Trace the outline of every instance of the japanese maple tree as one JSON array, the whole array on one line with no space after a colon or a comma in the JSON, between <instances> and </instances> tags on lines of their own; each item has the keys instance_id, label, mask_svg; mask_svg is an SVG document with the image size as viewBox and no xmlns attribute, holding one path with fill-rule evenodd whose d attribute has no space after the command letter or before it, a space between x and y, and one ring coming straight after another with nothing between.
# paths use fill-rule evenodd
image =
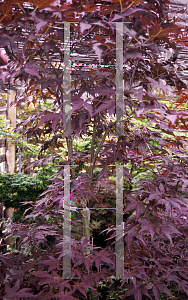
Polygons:
<instances>
[{"instance_id":1,"label":"japanese maple tree","mask_svg":"<svg viewBox=\"0 0 188 300\"><path fill-rule=\"evenodd\" d=\"M71 1L36 0L25 2L20 0L0 2L0 47L5 49L8 59L6 64L0 67L0 79L5 90L15 86L20 86L14 104L27 103L36 103L37 99L44 101L51 99L52 105L48 109L32 115L17 126L16 132L26 139L46 137L41 149L41 158L28 166L33 168L40 164L46 165L50 160L59 167L59 172L50 179L52 183L35 204L31 203L32 209L26 219L33 218L33 222L17 223L9 223L7 227L12 235L21 237L19 250L0 255L1 281L0 291L2 299L72 299L87 298L98 299L97 289L100 281L105 280L115 273L115 254L113 249L100 249L90 243L90 235L88 207L104 207L96 186L114 174L114 165L124 165L123 174L125 187L124 192L124 273L121 286L125 289L123 299L159 299L161 292L171 296L171 285L174 284L188 296L187 223L187 187L188 183L187 164L187 131L186 83L178 75L182 68L175 56L179 47L187 49L187 30L179 26L176 17L169 17L169 0L98 1ZM83 236L78 240L71 238L71 278L63 278L63 257L67 254L63 250L67 241L63 238L65 185L65 170L67 165L71 167L71 203L77 204L82 222L72 219L71 227L83 226ZM116 26L123 21L123 78L124 84L123 135L117 135L116 62ZM71 74L71 86L66 85L65 70L67 65L65 49L65 34L66 24L70 24ZM74 148L75 138L91 137L91 150L80 154ZM72 107L66 113L69 118L69 129L65 125L65 105L69 93ZM56 148L64 146L65 141L69 158L59 157ZM115 224L106 228L112 239L116 235ZM50 146L53 150L50 156L44 153ZM54 237L53 243L49 244L49 237ZM157 96L157 89L163 97Z\"/></svg>"}]
</instances>

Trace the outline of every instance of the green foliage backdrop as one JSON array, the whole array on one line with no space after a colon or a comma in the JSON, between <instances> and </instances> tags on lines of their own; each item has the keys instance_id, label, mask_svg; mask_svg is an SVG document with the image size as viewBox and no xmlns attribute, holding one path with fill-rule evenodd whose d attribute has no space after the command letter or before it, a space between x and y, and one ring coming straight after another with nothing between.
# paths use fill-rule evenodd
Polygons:
<instances>
[{"instance_id":1,"label":"green foliage backdrop","mask_svg":"<svg viewBox=\"0 0 188 300\"><path fill-rule=\"evenodd\" d=\"M0 202L4 202L4 206L7 208L12 207L16 209L13 216L13 221L17 221L22 219L23 214L26 208L30 206L29 204L21 205L22 202L28 203L29 202L36 201L38 196L47 189L50 183L49 178L53 172L52 168L49 167L43 170L41 169L38 173L31 176L24 174L20 173L18 174L0 173Z\"/></svg>"}]
</instances>

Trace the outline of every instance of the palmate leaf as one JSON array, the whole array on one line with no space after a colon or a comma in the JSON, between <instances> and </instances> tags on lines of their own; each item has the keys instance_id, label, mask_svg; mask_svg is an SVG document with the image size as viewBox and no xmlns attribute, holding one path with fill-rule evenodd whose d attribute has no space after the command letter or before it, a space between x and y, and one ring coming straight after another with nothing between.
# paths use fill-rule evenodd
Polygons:
<instances>
[{"instance_id":1,"label":"palmate leaf","mask_svg":"<svg viewBox=\"0 0 188 300\"><path fill-rule=\"evenodd\" d=\"M155 26L155 28L151 30L150 35L152 37L166 37L170 34L177 34L181 29L181 27L177 25L171 24L169 24L169 26L165 28L161 28L160 25Z\"/></svg>"},{"instance_id":2,"label":"palmate leaf","mask_svg":"<svg viewBox=\"0 0 188 300\"><path fill-rule=\"evenodd\" d=\"M159 288L157 284L154 284L152 290L154 295L156 299L156 300L160 300L160 292Z\"/></svg>"},{"instance_id":3,"label":"palmate leaf","mask_svg":"<svg viewBox=\"0 0 188 300\"><path fill-rule=\"evenodd\" d=\"M165 235L170 241L172 243L173 243L172 240L172 236L174 236L174 234L182 235L181 232L180 232L173 226L167 226L164 225L160 226L161 233Z\"/></svg>"},{"instance_id":4,"label":"palmate leaf","mask_svg":"<svg viewBox=\"0 0 188 300\"><path fill-rule=\"evenodd\" d=\"M73 293L78 290L82 295L85 295L83 296L87 299L86 291L84 290L87 288L91 288L89 289L96 290L90 286L85 284L86 283L80 282L76 283L75 283L73 287Z\"/></svg>"},{"instance_id":5,"label":"palmate leaf","mask_svg":"<svg viewBox=\"0 0 188 300\"><path fill-rule=\"evenodd\" d=\"M55 130L56 126L59 121L59 120L63 119L63 114L61 113L49 113L47 114L43 117L41 119L39 123L35 128L36 131L40 126L49 121L52 121L52 128L55 133Z\"/></svg>"},{"instance_id":6,"label":"palmate leaf","mask_svg":"<svg viewBox=\"0 0 188 300\"><path fill-rule=\"evenodd\" d=\"M157 200L155 205L153 206L157 206L159 205L160 207L160 204L164 205L166 207L166 211L169 212L170 212L171 208L174 207L180 210L182 209L180 208L186 205L183 199L176 198L172 198L166 197L165 198ZM184 185L182 188L184 189Z\"/></svg>"},{"instance_id":7,"label":"palmate leaf","mask_svg":"<svg viewBox=\"0 0 188 300\"><path fill-rule=\"evenodd\" d=\"M44 265L48 265L48 272L50 272L50 271L59 267L59 258L57 259L51 256L49 256L49 260L45 260L42 262Z\"/></svg>"},{"instance_id":8,"label":"palmate leaf","mask_svg":"<svg viewBox=\"0 0 188 300\"><path fill-rule=\"evenodd\" d=\"M127 290L124 295L122 299L126 299L126 297L134 295L134 299L137 300L141 300L143 299L143 295L147 296L150 299L152 299L148 292L148 291L144 286L140 286L136 288L136 287L131 288L127 289Z\"/></svg>"},{"instance_id":9,"label":"palmate leaf","mask_svg":"<svg viewBox=\"0 0 188 300\"><path fill-rule=\"evenodd\" d=\"M41 78L38 74L37 70L33 68L29 67L31 68L25 67L24 70L25 72L30 74L33 75L37 76L39 79Z\"/></svg>"},{"instance_id":10,"label":"palmate leaf","mask_svg":"<svg viewBox=\"0 0 188 300\"><path fill-rule=\"evenodd\" d=\"M139 232L139 233L146 232L148 233L149 231L151 238L151 240L153 240L156 230L155 232L155 228L152 223L147 220L143 219L139 219L139 221L142 225L141 224L141 228Z\"/></svg>"},{"instance_id":11,"label":"palmate leaf","mask_svg":"<svg viewBox=\"0 0 188 300\"><path fill-rule=\"evenodd\" d=\"M18 299L20 297L22 298L26 297L30 297L34 298L35 297L32 292L32 289L30 288L25 288L19 289L20 285L20 281L19 280L17 281L16 282L12 288L9 287L8 282L5 286L5 293L4 298L12 300L10 299Z\"/></svg>"},{"instance_id":12,"label":"palmate leaf","mask_svg":"<svg viewBox=\"0 0 188 300\"><path fill-rule=\"evenodd\" d=\"M32 0L30 1L34 6L36 8L46 8L50 7L53 8L53 6L56 6L57 1L53 0L40 0L42 1L38 0Z\"/></svg>"},{"instance_id":13,"label":"palmate leaf","mask_svg":"<svg viewBox=\"0 0 188 300\"><path fill-rule=\"evenodd\" d=\"M94 281L97 287L98 287L99 284L101 280L105 281L106 283L106 278L109 277L109 272L104 272L104 271L102 272L98 272L91 275L91 279L93 280L94 278Z\"/></svg>"},{"instance_id":14,"label":"palmate leaf","mask_svg":"<svg viewBox=\"0 0 188 300\"><path fill-rule=\"evenodd\" d=\"M114 262L108 257L111 257L111 253L108 253L110 252L104 250L100 250L98 251L94 250L95 257L92 258L92 262L96 264L94 265L98 268L97 269L99 273L100 264L101 266L102 262L104 262L108 265L112 265L113 267L115 266Z\"/></svg>"},{"instance_id":15,"label":"palmate leaf","mask_svg":"<svg viewBox=\"0 0 188 300\"><path fill-rule=\"evenodd\" d=\"M9 19L10 17L10 16L12 9L12 1L10 0L6 0L8 1L5 1L4 5L0 7L1 16L1 20L3 20L5 18Z\"/></svg>"},{"instance_id":16,"label":"palmate leaf","mask_svg":"<svg viewBox=\"0 0 188 300\"><path fill-rule=\"evenodd\" d=\"M83 23L85 22L80 22L80 30L82 34L85 30L87 30L91 28L91 24Z\"/></svg>"},{"instance_id":17,"label":"palmate leaf","mask_svg":"<svg viewBox=\"0 0 188 300\"><path fill-rule=\"evenodd\" d=\"M69 293L65 292L66 293L63 292L61 293L56 293L55 296L57 299L64 300L76 300L79 298L72 296L72 292L67 292Z\"/></svg>"},{"instance_id":18,"label":"palmate leaf","mask_svg":"<svg viewBox=\"0 0 188 300\"><path fill-rule=\"evenodd\" d=\"M168 288L164 285L162 284L160 284L158 285L160 290L164 293L170 296L171 298L172 296L172 295Z\"/></svg>"},{"instance_id":19,"label":"palmate leaf","mask_svg":"<svg viewBox=\"0 0 188 300\"><path fill-rule=\"evenodd\" d=\"M133 295L134 295L135 289L134 287L130 288L125 292L125 293L122 299L127 299L125 298Z\"/></svg>"},{"instance_id":20,"label":"palmate leaf","mask_svg":"<svg viewBox=\"0 0 188 300\"><path fill-rule=\"evenodd\" d=\"M126 10L120 14L115 14L114 19L113 17L112 22L123 18L124 17L129 16L135 13L140 11L144 11L144 10L140 8L136 8L132 9L134 8L130 8Z\"/></svg>"}]
</instances>

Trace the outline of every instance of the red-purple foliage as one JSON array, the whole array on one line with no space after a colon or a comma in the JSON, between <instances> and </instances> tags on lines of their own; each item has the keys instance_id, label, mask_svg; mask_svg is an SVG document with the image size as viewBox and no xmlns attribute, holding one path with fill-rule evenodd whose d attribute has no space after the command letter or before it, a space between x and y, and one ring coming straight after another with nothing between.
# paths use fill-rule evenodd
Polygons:
<instances>
[{"instance_id":1,"label":"red-purple foliage","mask_svg":"<svg viewBox=\"0 0 188 300\"><path fill-rule=\"evenodd\" d=\"M29 167L55 160L55 148L60 140L67 139L68 161L63 158L59 165L60 169L48 189L34 205L32 212L24 219L34 218L33 222L9 224L10 234L20 236L18 251L0 254L0 297L5 300L14 299L76 299L89 297L88 290L94 290L100 281L109 278L115 272L115 255L112 250L100 249L89 244L86 235L79 240L71 239L71 249L72 279L63 279L63 230L64 164L79 164L79 155L72 155L72 143L74 138L85 134L92 137L90 153L83 153L83 160L86 165L86 172L76 176L72 170L71 187L71 199L80 208L86 207L91 198L100 202L100 198L93 187L104 177L112 175L109 165L124 164L124 178L133 188L124 192L125 212L128 216L124 226L125 253L124 258L124 276L121 284L126 290L123 300L131 296L138 300L154 297L159 300L161 292L171 296L169 288L172 282L188 296L188 263L187 258L188 232L187 217L188 179L187 136L179 136L174 133L180 129L186 132L188 111L185 109L187 85L177 76L181 66L171 53L177 53L177 47L187 48L187 32L175 23L176 19L168 16L170 0L97 1L88 1L72 0L72 4L59 0L55 1L37 0L26 2L22 0L12 1L7 0L0 3L0 48L4 48L9 59L6 65L0 66L0 78L5 89L22 82L22 87L17 94L15 103L36 103L36 99L51 99L56 107L56 112L48 109L30 117L19 124L16 130L28 139L32 137L50 136L42 146L41 153L53 145L53 154L48 157L44 155L40 160L32 163ZM87 61L96 65L100 62L97 68L76 64L71 71L71 136L67 137L63 125L63 55L64 27L63 22L71 22L71 53L82 54ZM124 136L115 138L115 123L106 119L108 115L115 116L116 76L115 72L116 54L116 34L113 21L124 21L124 84ZM166 104L157 96L152 88L158 89L168 96ZM106 230L113 238L115 229L113 225ZM93 173L96 166L101 169L94 179ZM48 241L49 235L55 237L51 246ZM87 92L89 97L84 101L81 96ZM78 226L77 220L72 220L72 226ZM95 142L101 140L96 149Z\"/></svg>"}]
</instances>

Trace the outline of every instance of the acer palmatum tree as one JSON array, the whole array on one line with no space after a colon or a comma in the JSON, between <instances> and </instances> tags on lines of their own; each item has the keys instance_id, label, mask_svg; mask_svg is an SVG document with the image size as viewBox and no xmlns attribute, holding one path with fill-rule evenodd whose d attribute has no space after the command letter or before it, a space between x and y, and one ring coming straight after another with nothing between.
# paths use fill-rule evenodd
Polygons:
<instances>
[{"instance_id":1,"label":"acer palmatum tree","mask_svg":"<svg viewBox=\"0 0 188 300\"><path fill-rule=\"evenodd\" d=\"M122 279L122 287L126 290L123 299L132 297L136 300L150 298L160 299L160 292L169 295L172 283L188 296L187 251L187 164L186 85L178 76L182 66L171 58L180 46L186 48L187 31L175 24L177 18L169 17L168 12L170 1L155 0L141 1L73 1L69 4L62 1L31 1L27 2L19 1L2 1L0 5L0 47L4 48L9 59L7 65L1 66L0 75L4 89L21 84L15 103L34 103L50 98L56 110L50 108L32 115L18 125L17 130L23 137L40 139L43 134L46 139L42 146L40 160L33 162L29 167L58 161L59 170L48 189L32 207L32 211L25 219L33 218L33 222L20 223L10 223L7 227L13 236L20 235L20 248L15 252L8 252L0 257L1 295L3 299L79 299L99 296L88 292L96 290L100 281L108 278L115 273L115 255L112 250L94 248L89 242L89 220L86 208L97 201L100 208L100 198L95 187L103 178L113 175L114 165L124 164L124 180L128 187L124 192L124 211L126 215L124 219L124 275ZM80 210L84 236L79 240L71 239L71 278L67 279L63 278L63 248L67 244L63 238L64 194L64 170L66 165L71 165L71 200ZM116 135L115 116L116 80L116 37L115 22L123 22L123 52L124 90L123 135ZM64 64L64 22L70 22L72 63L71 76L71 112L70 134L66 131L63 107L65 99ZM90 152L80 153L74 152L74 140L85 135L92 138ZM56 155L56 147L62 147L61 142L66 142L68 159ZM113 238L115 231L115 225L107 230ZM72 220L72 229L79 224L78 220ZM44 154L49 147L53 147L51 155ZM76 170L73 165L82 165L84 161L84 167ZM156 89L162 92L163 97L157 97ZM81 60L84 54L84 62L76 61L77 56ZM48 240L53 236L52 245Z\"/></svg>"}]
</instances>

